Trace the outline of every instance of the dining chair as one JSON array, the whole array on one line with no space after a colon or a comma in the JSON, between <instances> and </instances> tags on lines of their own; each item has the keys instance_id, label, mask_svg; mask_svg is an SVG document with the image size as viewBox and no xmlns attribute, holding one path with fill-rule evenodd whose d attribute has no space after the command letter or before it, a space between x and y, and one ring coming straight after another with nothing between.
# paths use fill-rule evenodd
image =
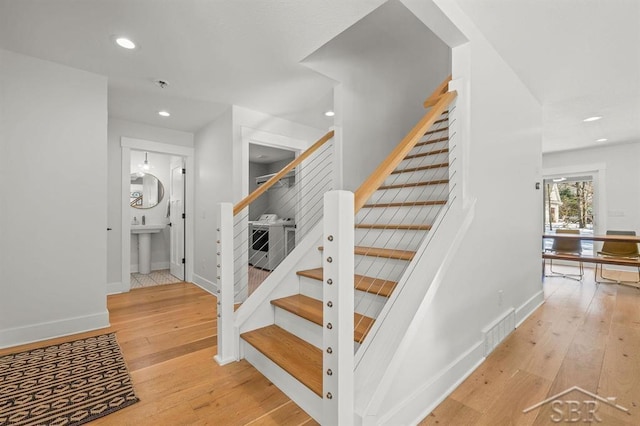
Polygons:
<instances>
[{"instance_id":1,"label":"dining chair","mask_svg":"<svg viewBox=\"0 0 640 426\"><path fill-rule=\"evenodd\" d=\"M544 251L556 254L566 254L580 256L582 251L581 240L557 237L553 239L553 243L551 248ZM578 281L582 281L584 274L583 262L579 261L579 274L563 273L553 271L553 259L549 259L549 274L545 274L545 277L562 277ZM580 230L576 229L557 229L555 234L580 235Z\"/></svg>"},{"instance_id":2,"label":"dining chair","mask_svg":"<svg viewBox=\"0 0 640 426\"><path fill-rule=\"evenodd\" d=\"M602 257L609 258L636 259L640 260L640 253L638 249L638 244L634 242L614 241L605 241L601 250L597 252L597 255ZM608 283L612 282L619 283L640 284L640 267L638 267L638 280L634 281L626 281L604 276L603 264L596 263L595 274L595 281L598 283ZM609 230L605 233L608 235L617 235L636 236L636 231L621 231ZM598 265L600 270L600 278L604 281L598 281Z\"/></svg>"}]
</instances>

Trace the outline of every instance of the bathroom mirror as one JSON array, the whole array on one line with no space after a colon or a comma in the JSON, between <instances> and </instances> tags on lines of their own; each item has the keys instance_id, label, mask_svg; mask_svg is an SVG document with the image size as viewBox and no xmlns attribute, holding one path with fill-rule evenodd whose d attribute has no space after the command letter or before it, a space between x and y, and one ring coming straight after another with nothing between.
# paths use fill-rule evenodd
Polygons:
<instances>
[{"instance_id":1,"label":"bathroom mirror","mask_svg":"<svg viewBox=\"0 0 640 426\"><path fill-rule=\"evenodd\" d=\"M164 196L164 187L160 180L154 175L147 173L131 173L130 198L130 206L139 209L148 209L154 207L160 203Z\"/></svg>"}]
</instances>

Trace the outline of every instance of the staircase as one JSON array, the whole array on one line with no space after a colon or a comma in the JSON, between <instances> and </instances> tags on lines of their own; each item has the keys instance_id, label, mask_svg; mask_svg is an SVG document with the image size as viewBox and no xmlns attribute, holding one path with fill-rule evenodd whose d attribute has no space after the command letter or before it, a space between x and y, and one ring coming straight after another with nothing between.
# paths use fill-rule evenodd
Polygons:
<instances>
[{"instance_id":1,"label":"staircase","mask_svg":"<svg viewBox=\"0 0 640 426\"><path fill-rule=\"evenodd\" d=\"M391 296L408 264L412 261L418 248L431 228L438 213L447 203L449 192L449 142L448 121L449 111L445 111L413 147L355 215L355 273L354 280L355 302L353 339L354 351L365 341L384 305ZM274 311L275 324L240 334L245 358L279 386L275 376L280 369L287 373L285 381L302 384L297 396L308 401L306 406L294 398L304 409L311 411L309 404L321 411L323 364L322 344L323 334L323 274L321 253L324 247L318 247L317 268L296 271L300 293L270 301Z\"/></svg>"}]
</instances>

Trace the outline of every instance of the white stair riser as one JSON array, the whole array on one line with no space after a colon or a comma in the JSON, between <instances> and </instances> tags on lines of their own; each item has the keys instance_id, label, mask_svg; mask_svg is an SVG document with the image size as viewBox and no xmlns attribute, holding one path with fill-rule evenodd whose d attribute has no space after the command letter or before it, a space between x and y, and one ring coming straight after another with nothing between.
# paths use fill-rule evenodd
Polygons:
<instances>
[{"instance_id":1,"label":"white stair riser","mask_svg":"<svg viewBox=\"0 0 640 426\"><path fill-rule=\"evenodd\" d=\"M399 164L398 169L401 169L413 167L417 167L442 164L448 162L449 152L444 152L446 153L441 153L411 158L406 158ZM424 152L429 152L433 151L432 149L430 150L424 150ZM419 152L411 152L410 155L416 154Z\"/></svg>"},{"instance_id":2,"label":"white stair riser","mask_svg":"<svg viewBox=\"0 0 640 426\"><path fill-rule=\"evenodd\" d=\"M431 152L437 150L445 149L449 148L450 141L440 141L442 142L437 142L425 145L418 145L413 148L409 153L409 155L415 155L415 154Z\"/></svg>"},{"instance_id":3,"label":"white stair riser","mask_svg":"<svg viewBox=\"0 0 640 426\"><path fill-rule=\"evenodd\" d=\"M379 278L382 279L395 281L399 281L401 275L408 263L408 262L396 259L378 258L370 256L356 256L355 263L355 273L361 275Z\"/></svg>"},{"instance_id":4,"label":"white stair riser","mask_svg":"<svg viewBox=\"0 0 640 426\"><path fill-rule=\"evenodd\" d=\"M313 345L321 349L322 347L322 340L323 327L305 319L279 307L275 307L275 324L288 332ZM354 341L354 354L360 346L360 344Z\"/></svg>"},{"instance_id":5,"label":"white stair riser","mask_svg":"<svg viewBox=\"0 0 640 426\"><path fill-rule=\"evenodd\" d=\"M319 348L322 348L322 327L281 308L274 306L275 310L275 324L292 334L309 343Z\"/></svg>"},{"instance_id":6,"label":"white stair riser","mask_svg":"<svg viewBox=\"0 0 640 426\"><path fill-rule=\"evenodd\" d=\"M355 312L375 319L388 299L386 297L373 294L358 290L354 290L355 292L354 302L355 306ZM312 279L304 277L300 277L300 294L320 300L322 300L322 282Z\"/></svg>"},{"instance_id":7,"label":"white stair riser","mask_svg":"<svg viewBox=\"0 0 640 426\"><path fill-rule=\"evenodd\" d=\"M433 205L429 206L414 206L392 207L374 207L361 209L356 216L355 223L370 224L432 224L443 205Z\"/></svg>"},{"instance_id":8,"label":"white stair riser","mask_svg":"<svg viewBox=\"0 0 640 426\"><path fill-rule=\"evenodd\" d=\"M447 128L443 130L428 134L419 139L419 143L424 142L432 141L433 140L438 139L449 136L449 132ZM439 129L447 127L448 126L441 124L436 125ZM429 130L429 131L438 130L434 128L430 129Z\"/></svg>"},{"instance_id":9,"label":"white stair riser","mask_svg":"<svg viewBox=\"0 0 640 426\"><path fill-rule=\"evenodd\" d=\"M404 230L390 229L386 230L382 229L361 229L356 229L355 242L359 246L395 249L416 251L426 235L428 231Z\"/></svg>"},{"instance_id":10,"label":"white stair riser","mask_svg":"<svg viewBox=\"0 0 640 426\"><path fill-rule=\"evenodd\" d=\"M257 350L244 340L240 339L241 345L241 350L244 355L245 359L273 383L307 413L317 421L322 423L323 407L323 399L316 394Z\"/></svg>"},{"instance_id":11,"label":"white stair riser","mask_svg":"<svg viewBox=\"0 0 640 426\"><path fill-rule=\"evenodd\" d=\"M415 171L393 174L386 178L383 185L391 185L412 182L420 182L444 179L448 179L449 175L449 171L448 167L443 167L441 168Z\"/></svg>"},{"instance_id":12,"label":"white stair riser","mask_svg":"<svg viewBox=\"0 0 640 426\"><path fill-rule=\"evenodd\" d=\"M372 197L367 202L367 204L417 201L446 199L448 196L449 186L446 184L439 184L420 186L389 189L381 190L376 191Z\"/></svg>"}]
</instances>

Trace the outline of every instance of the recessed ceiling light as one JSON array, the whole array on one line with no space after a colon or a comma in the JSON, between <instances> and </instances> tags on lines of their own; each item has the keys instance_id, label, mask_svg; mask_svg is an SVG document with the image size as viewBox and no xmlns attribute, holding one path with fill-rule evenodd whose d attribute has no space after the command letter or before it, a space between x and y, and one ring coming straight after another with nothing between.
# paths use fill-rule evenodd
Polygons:
<instances>
[{"instance_id":1,"label":"recessed ceiling light","mask_svg":"<svg viewBox=\"0 0 640 426\"><path fill-rule=\"evenodd\" d=\"M123 37L119 37L114 41L120 46L126 49L135 49L136 46L134 42L127 38Z\"/></svg>"},{"instance_id":2,"label":"recessed ceiling light","mask_svg":"<svg viewBox=\"0 0 640 426\"><path fill-rule=\"evenodd\" d=\"M596 142L605 142L609 140L606 138L599 138L601 139L597 139Z\"/></svg>"},{"instance_id":3,"label":"recessed ceiling light","mask_svg":"<svg viewBox=\"0 0 640 426\"><path fill-rule=\"evenodd\" d=\"M161 116L165 117L169 117L171 114L167 111L162 110L164 111L160 111L157 113Z\"/></svg>"},{"instance_id":4,"label":"recessed ceiling light","mask_svg":"<svg viewBox=\"0 0 640 426\"><path fill-rule=\"evenodd\" d=\"M335 112L331 110L324 112L324 115L328 117L332 117L335 116Z\"/></svg>"},{"instance_id":5,"label":"recessed ceiling light","mask_svg":"<svg viewBox=\"0 0 640 426\"><path fill-rule=\"evenodd\" d=\"M591 122L599 120L603 118L602 116L594 116L583 119L583 122Z\"/></svg>"}]
</instances>

